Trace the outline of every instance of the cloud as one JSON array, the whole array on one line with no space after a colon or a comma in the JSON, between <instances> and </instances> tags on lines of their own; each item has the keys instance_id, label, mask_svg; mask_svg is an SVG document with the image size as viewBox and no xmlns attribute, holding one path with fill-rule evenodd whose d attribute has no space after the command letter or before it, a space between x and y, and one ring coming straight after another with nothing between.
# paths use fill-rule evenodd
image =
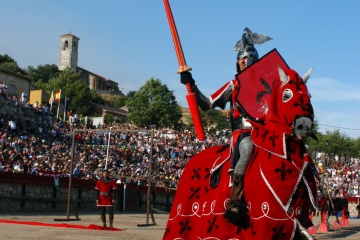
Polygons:
<instances>
[{"instance_id":1,"label":"cloud","mask_svg":"<svg viewBox=\"0 0 360 240\"><path fill-rule=\"evenodd\" d=\"M315 113L315 119L319 121L320 132L339 130L341 132L353 138L357 138L360 136L360 132L358 124L354 119L360 119L360 88L359 86L349 82L340 81L325 77L322 78L310 79L308 83L308 87L312 97L312 103Z\"/></svg>"},{"instance_id":2,"label":"cloud","mask_svg":"<svg viewBox=\"0 0 360 240\"><path fill-rule=\"evenodd\" d=\"M354 84L341 81L326 77L321 77L323 78L310 79L308 83L308 88L312 96L313 100L320 101L346 101L351 100L360 101L360 89L359 85Z\"/></svg>"}]
</instances>

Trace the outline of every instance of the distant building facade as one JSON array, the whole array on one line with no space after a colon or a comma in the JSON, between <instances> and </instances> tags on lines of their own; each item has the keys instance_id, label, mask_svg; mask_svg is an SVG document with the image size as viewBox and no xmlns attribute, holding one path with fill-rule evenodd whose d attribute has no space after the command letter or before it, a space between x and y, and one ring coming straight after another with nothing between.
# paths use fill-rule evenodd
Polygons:
<instances>
[{"instance_id":1,"label":"distant building facade","mask_svg":"<svg viewBox=\"0 0 360 240\"><path fill-rule=\"evenodd\" d=\"M25 90L28 95L31 93L29 92L35 88L31 85L32 78L23 75L18 73L13 72L7 69L1 68L0 69L0 82L5 82L8 88L7 93L9 95L15 95L19 100L21 96L21 93Z\"/></svg>"},{"instance_id":2,"label":"distant building facade","mask_svg":"<svg viewBox=\"0 0 360 240\"><path fill-rule=\"evenodd\" d=\"M118 83L115 82L100 75L85 69L78 66L78 60L79 40L81 39L72 34L71 33L60 36L60 47L59 62L58 66L59 70L63 70L68 67L72 69L77 73L79 73L83 82L88 85L90 89L104 91L113 91L119 93L116 95L120 95L124 96L121 91L119 91Z\"/></svg>"}]
</instances>

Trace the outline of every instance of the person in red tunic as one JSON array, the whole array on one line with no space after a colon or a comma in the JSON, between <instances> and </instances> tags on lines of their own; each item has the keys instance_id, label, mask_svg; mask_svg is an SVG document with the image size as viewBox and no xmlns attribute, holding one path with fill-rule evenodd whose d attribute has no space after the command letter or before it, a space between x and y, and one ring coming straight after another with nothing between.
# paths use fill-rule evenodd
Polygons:
<instances>
[{"instance_id":1,"label":"person in red tunic","mask_svg":"<svg viewBox=\"0 0 360 240\"><path fill-rule=\"evenodd\" d=\"M96 201L97 206L100 207L101 211L101 217L103 224L104 227L106 227L106 208L108 208L109 212L109 226L113 228L113 221L114 217L113 212L113 207L115 200L115 195L116 191L114 191L117 187L116 188L116 183L114 179L110 178L109 174L107 170L102 171L102 178L98 179L96 183L95 190L96 188L98 197Z\"/></svg>"}]
</instances>

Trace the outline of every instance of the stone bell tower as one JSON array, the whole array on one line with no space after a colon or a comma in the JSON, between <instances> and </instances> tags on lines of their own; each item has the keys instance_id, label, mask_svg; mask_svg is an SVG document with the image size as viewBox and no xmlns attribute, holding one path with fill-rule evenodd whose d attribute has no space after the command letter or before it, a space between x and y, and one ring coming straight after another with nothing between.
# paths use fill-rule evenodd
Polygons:
<instances>
[{"instance_id":1,"label":"stone bell tower","mask_svg":"<svg viewBox=\"0 0 360 240\"><path fill-rule=\"evenodd\" d=\"M70 67L76 72L78 64L78 45L80 38L79 38L74 35L70 33L68 34L62 35L60 38L60 51L59 62L58 66L59 70L63 70L67 67Z\"/></svg>"}]
</instances>

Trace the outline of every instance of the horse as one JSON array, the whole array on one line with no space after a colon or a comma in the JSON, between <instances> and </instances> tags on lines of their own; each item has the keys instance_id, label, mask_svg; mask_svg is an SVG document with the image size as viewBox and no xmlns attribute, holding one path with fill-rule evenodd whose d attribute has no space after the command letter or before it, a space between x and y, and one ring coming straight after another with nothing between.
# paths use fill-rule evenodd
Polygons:
<instances>
[{"instance_id":1,"label":"horse","mask_svg":"<svg viewBox=\"0 0 360 240\"><path fill-rule=\"evenodd\" d=\"M309 71L302 79L293 69L282 70L279 66L279 75L273 82L265 121L258 121L248 120L252 123L251 137L254 144L254 152L245 174L244 196L248 211L247 217L243 219L240 225L233 225L224 218L224 214L230 200L231 190L231 176L228 172L231 162L231 145L214 146L206 149L192 157L187 164L181 176L166 226L163 238L164 240L175 239L232 239L314 239L306 230L312 224L309 218L310 211L315 207L316 186L314 176L310 166L312 162L307 152L304 140L311 135L314 115L306 82L310 75Z\"/></svg>"}]
</instances>

